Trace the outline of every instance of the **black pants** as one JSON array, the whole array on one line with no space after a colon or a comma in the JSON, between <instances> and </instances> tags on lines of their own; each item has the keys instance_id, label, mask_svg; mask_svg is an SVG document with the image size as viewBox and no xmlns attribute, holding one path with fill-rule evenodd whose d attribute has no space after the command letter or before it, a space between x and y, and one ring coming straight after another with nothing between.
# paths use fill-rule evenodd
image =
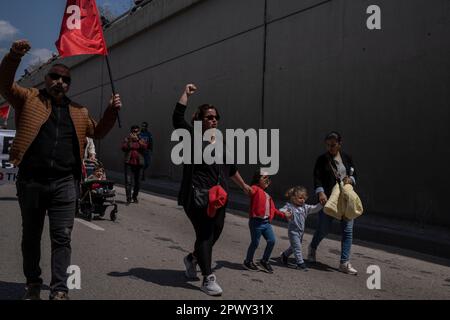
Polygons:
<instances>
[{"instance_id":1,"label":"black pants","mask_svg":"<svg viewBox=\"0 0 450 320\"><path fill-rule=\"evenodd\" d=\"M225 206L217 210L215 217L213 218L208 217L206 209L198 209L191 207L185 207L184 209L194 228L196 235L196 239L194 247L194 255L197 259L199 265L203 276L207 276L212 274L211 266L212 260L212 249L222 232L224 225L226 206Z\"/></svg>"},{"instance_id":2,"label":"black pants","mask_svg":"<svg viewBox=\"0 0 450 320\"><path fill-rule=\"evenodd\" d=\"M126 196L128 202L132 199L137 199L138 194L140 189L140 174L142 167L143 166L135 165L131 165L125 164L124 169L125 178L125 182ZM132 193L132 189L133 187L133 191Z\"/></svg>"},{"instance_id":3,"label":"black pants","mask_svg":"<svg viewBox=\"0 0 450 320\"><path fill-rule=\"evenodd\" d=\"M144 166L142 172L142 177L144 180L145 176L145 171L149 168L151 161L151 154L149 151L148 153L144 154Z\"/></svg>"},{"instance_id":4,"label":"black pants","mask_svg":"<svg viewBox=\"0 0 450 320\"><path fill-rule=\"evenodd\" d=\"M66 269L70 266L71 256L71 233L73 227L78 193L77 182L72 175L59 179L44 181L38 181L31 178L21 178L19 172L19 177L16 184L22 218L22 242L23 268L27 284L34 283L42 283L40 266L41 248L41 239L46 212L48 214L50 231L51 247L51 279L50 288L52 293L60 291L64 292L68 292L67 283L68 274Z\"/></svg>"}]
</instances>

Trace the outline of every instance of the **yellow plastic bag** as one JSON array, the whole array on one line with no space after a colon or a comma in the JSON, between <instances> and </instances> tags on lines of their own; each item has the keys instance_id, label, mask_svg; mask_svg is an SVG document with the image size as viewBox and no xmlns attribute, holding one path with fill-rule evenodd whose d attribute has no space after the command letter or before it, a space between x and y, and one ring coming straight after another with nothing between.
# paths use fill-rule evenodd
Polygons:
<instances>
[{"instance_id":1,"label":"yellow plastic bag","mask_svg":"<svg viewBox=\"0 0 450 320\"><path fill-rule=\"evenodd\" d=\"M343 213L344 217L348 220L352 220L362 215L363 211L363 206L361 201L359 197L353 188L352 184L347 184L342 187L341 196L343 199L344 206Z\"/></svg>"},{"instance_id":2,"label":"yellow plastic bag","mask_svg":"<svg viewBox=\"0 0 450 320\"><path fill-rule=\"evenodd\" d=\"M338 208L343 204L339 204L341 196L341 189L340 184L336 183L329 198L324 207L323 211L328 215L336 219L341 220L343 216L343 212L342 208Z\"/></svg>"},{"instance_id":3,"label":"yellow plastic bag","mask_svg":"<svg viewBox=\"0 0 450 320\"><path fill-rule=\"evenodd\" d=\"M336 183L328 200L324 207L324 212L328 215L336 219L340 220L344 217L348 220L354 219L360 216L363 212L363 206L361 201L359 197L354 190L352 185L350 184L343 185L343 184Z\"/></svg>"}]
</instances>

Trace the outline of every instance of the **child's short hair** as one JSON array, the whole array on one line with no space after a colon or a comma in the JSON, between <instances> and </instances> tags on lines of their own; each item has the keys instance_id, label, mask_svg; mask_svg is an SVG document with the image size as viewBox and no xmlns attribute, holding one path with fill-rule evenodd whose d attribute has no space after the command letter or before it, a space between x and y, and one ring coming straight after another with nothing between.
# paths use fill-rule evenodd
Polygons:
<instances>
[{"instance_id":1,"label":"child's short hair","mask_svg":"<svg viewBox=\"0 0 450 320\"><path fill-rule=\"evenodd\" d=\"M306 187L302 186L296 186L291 188L286 191L285 196L288 200L289 199L293 196L294 196L298 193L305 193L307 197L308 196L308 192Z\"/></svg>"}]
</instances>

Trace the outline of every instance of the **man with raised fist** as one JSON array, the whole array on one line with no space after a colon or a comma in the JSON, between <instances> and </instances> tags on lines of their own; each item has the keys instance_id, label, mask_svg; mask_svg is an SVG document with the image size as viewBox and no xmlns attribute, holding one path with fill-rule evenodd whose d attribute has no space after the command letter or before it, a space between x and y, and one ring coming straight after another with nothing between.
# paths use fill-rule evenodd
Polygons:
<instances>
[{"instance_id":1,"label":"man with raised fist","mask_svg":"<svg viewBox=\"0 0 450 320\"><path fill-rule=\"evenodd\" d=\"M16 135L10 151L10 162L19 167L19 171L16 185L22 218L22 243L23 267L27 288L25 299L39 299L42 282L40 265L40 243L45 217L48 213L51 243L51 268L50 299L61 300L68 300L67 269L70 265L71 253L71 237L78 195L78 182L81 176L81 161L83 157L86 137L101 139L112 129L122 104L119 95L112 97L103 117L98 123L90 117L87 108L72 101L66 96L71 84L71 76L69 67L59 63L52 66L45 77L45 88L41 90L33 88L24 88L14 82L15 74L23 56L32 48L27 40L20 40L13 43L10 52L6 54L0 65L0 93L15 110Z\"/></svg>"}]
</instances>

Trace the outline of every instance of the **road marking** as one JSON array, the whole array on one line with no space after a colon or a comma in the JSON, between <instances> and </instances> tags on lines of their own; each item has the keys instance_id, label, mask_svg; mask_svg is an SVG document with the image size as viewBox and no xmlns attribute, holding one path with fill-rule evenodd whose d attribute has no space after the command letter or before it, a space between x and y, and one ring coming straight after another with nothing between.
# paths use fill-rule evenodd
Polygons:
<instances>
[{"instance_id":1,"label":"road marking","mask_svg":"<svg viewBox=\"0 0 450 320\"><path fill-rule=\"evenodd\" d=\"M94 230L100 231L104 231L106 230L90 222L77 218L75 218L75 222L76 221L82 224L83 224L88 227Z\"/></svg>"}]
</instances>

